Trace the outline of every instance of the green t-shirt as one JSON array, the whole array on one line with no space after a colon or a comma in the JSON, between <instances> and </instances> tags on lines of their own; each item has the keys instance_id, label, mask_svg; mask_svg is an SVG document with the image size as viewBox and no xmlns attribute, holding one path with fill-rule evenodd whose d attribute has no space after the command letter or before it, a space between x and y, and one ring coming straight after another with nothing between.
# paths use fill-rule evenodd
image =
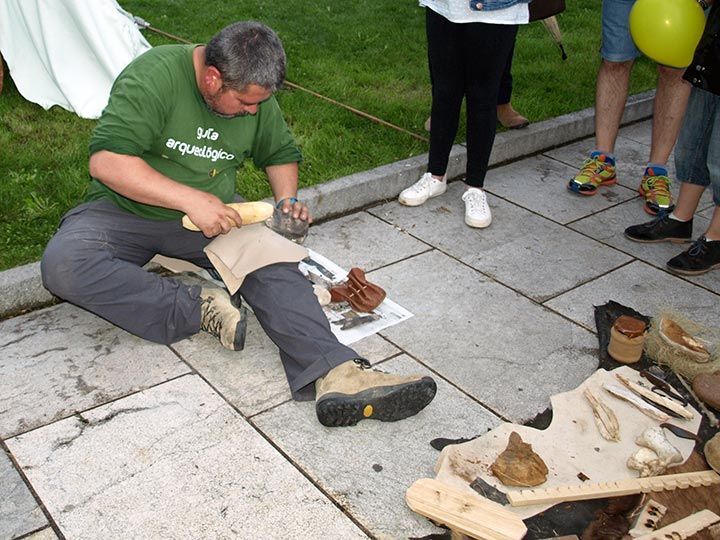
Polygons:
<instances>
[{"instance_id":1,"label":"green t-shirt","mask_svg":"<svg viewBox=\"0 0 720 540\"><path fill-rule=\"evenodd\" d=\"M192 59L193 45L167 45L153 48L136 59L123 70L114 83L109 101L94 131L89 147L90 154L103 150L140 157L150 166L173 180L216 195L226 203L233 201L236 174L244 159L250 156L258 168L297 162L302 158L274 97L261 103L256 114L228 119L220 117L209 110L198 89ZM143 217L160 220L173 220L182 217L179 211L140 203L124 197L93 178L86 200L109 199L121 208Z\"/></svg>"}]
</instances>

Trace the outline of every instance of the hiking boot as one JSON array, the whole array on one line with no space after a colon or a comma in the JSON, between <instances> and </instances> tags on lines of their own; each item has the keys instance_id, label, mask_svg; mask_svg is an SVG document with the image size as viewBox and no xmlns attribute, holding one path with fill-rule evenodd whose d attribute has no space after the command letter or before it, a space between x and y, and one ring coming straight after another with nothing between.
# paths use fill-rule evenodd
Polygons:
<instances>
[{"instance_id":1,"label":"hiking boot","mask_svg":"<svg viewBox=\"0 0 720 540\"><path fill-rule=\"evenodd\" d=\"M382 421L396 421L415 415L431 402L436 392L436 383L432 378L425 376L398 376L372 369L368 361L363 359L356 359L339 364L316 382L316 413L321 424L331 427L338 426L351 426L366 418L372 418Z\"/></svg>"},{"instance_id":2,"label":"hiking boot","mask_svg":"<svg viewBox=\"0 0 720 540\"><path fill-rule=\"evenodd\" d=\"M666 169L648 167L645 171L640 185L638 189L639 193L645 199L644 206L644 210L651 215L656 215L661 211L669 213L673 210L672 196L670 192L671 180L668 178Z\"/></svg>"},{"instance_id":3,"label":"hiking boot","mask_svg":"<svg viewBox=\"0 0 720 540\"><path fill-rule=\"evenodd\" d=\"M442 181L433 178L431 173L426 173L415 183L401 192L399 196L399 202L404 205L409 206L418 206L423 204L430 198L444 194L447 188L446 177L444 175Z\"/></svg>"},{"instance_id":4,"label":"hiking boot","mask_svg":"<svg viewBox=\"0 0 720 540\"><path fill-rule=\"evenodd\" d=\"M672 219L668 213L662 212L655 219L647 223L631 226L625 229L624 234L630 240L643 243L655 243L667 241L674 243L678 243L689 242L692 238L693 219L684 222Z\"/></svg>"},{"instance_id":5,"label":"hiking boot","mask_svg":"<svg viewBox=\"0 0 720 540\"><path fill-rule=\"evenodd\" d=\"M465 204L465 223L471 227L478 228L484 228L489 226L492 221L492 217L490 209L487 202L487 198L485 193L482 189L471 187L466 190L462 197Z\"/></svg>"},{"instance_id":6,"label":"hiking boot","mask_svg":"<svg viewBox=\"0 0 720 540\"><path fill-rule=\"evenodd\" d=\"M614 161L605 154L598 152L593 152L590 157L585 160L578 174L568 183L567 188L571 191L583 195L591 196L596 194L599 187L614 185L616 182L616 170Z\"/></svg>"},{"instance_id":7,"label":"hiking boot","mask_svg":"<svg viewBox=\"0 0 720 540\"><path fill-rule=\"evenodd\" d=\"M703 274L715 268L720 268L720 241L708 241L704 235L703 235L691 245L689 249L667 262L667 268L676 273L686 275L696 275Z\"/></svg>"},{"instance_id":8,"label":"hiking boot","mask_svg":"<svg viewBox=\"0 0 720 540\"><path fill-rule=\"evenodd\" d=\"M243 307L235 307L232 302L238 303L239 295L232 300L229 294L220 288L210 287L203 287L200 294L201 298L201 329L218 338L223 346L229 350L238 351L244 349L247 323L247 309Z\"/></svg>"}]
</instances>

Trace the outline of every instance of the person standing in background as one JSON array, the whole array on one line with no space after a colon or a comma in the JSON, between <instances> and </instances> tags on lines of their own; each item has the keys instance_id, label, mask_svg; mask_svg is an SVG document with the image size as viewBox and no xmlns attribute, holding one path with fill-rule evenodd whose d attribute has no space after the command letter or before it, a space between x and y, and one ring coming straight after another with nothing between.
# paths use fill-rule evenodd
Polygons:
<instances>
[{"instance_id":1,"label":"person standing in background","mask_svg":"<svg viewBox=\"0 0 720 540\"><path fill-rule=\"evenodd\" d=\"M432 84L432 103L429 159L427 172L415 183L400 193L399 203L409 206L418 206L447 190L446 172L450 153L458 128L462 100L466 98L467 118L467 149L466 190L462 197L465 204L465 223L471 227L484 228L491 224L492 216L483 187L496 130L498 96L501 78L515 41L518 25L528 23L528 0L491 0L472 2L465 0L420 0L419 4L425 8L429 66Z\"/></svg>"}]
</instances>

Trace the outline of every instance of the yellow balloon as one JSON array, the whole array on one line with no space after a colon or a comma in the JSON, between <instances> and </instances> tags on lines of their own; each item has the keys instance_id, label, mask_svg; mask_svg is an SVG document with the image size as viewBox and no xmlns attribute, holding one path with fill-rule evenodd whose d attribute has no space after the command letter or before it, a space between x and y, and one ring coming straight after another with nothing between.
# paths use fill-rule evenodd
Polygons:
<instances>
[{"instance_id":1,"label":"yellow balloon","mask_svg":"<svg viewBox=\"0 0 720 540\"><path fill-rule=\"evenodd\" d=\"M705 21L704 12L696 0L637 0L633 6L629 16L630 31L637 48L644 54L660 64L677 68L687 67L691 62L696 48L704 29Z\"/></svg>"}]
</instances>

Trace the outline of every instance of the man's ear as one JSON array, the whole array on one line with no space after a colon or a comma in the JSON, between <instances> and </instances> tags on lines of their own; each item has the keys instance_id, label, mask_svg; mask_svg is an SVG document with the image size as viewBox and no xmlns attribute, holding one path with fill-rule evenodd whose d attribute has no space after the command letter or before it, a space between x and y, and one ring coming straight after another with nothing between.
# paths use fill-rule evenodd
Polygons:
<instances>
[{"instance_id":1,"label":"man's ear","mask_svg":"<svg viewBox=\"0 0 720 540\"><path fill-rule=\"evenodd\" d=\"M211 91L211 93L215 93L221 89L223 85L222 77L218 69L213 66L208 66L203 76L203 81L207 89Z\"/></svg>"}]
</instances>

